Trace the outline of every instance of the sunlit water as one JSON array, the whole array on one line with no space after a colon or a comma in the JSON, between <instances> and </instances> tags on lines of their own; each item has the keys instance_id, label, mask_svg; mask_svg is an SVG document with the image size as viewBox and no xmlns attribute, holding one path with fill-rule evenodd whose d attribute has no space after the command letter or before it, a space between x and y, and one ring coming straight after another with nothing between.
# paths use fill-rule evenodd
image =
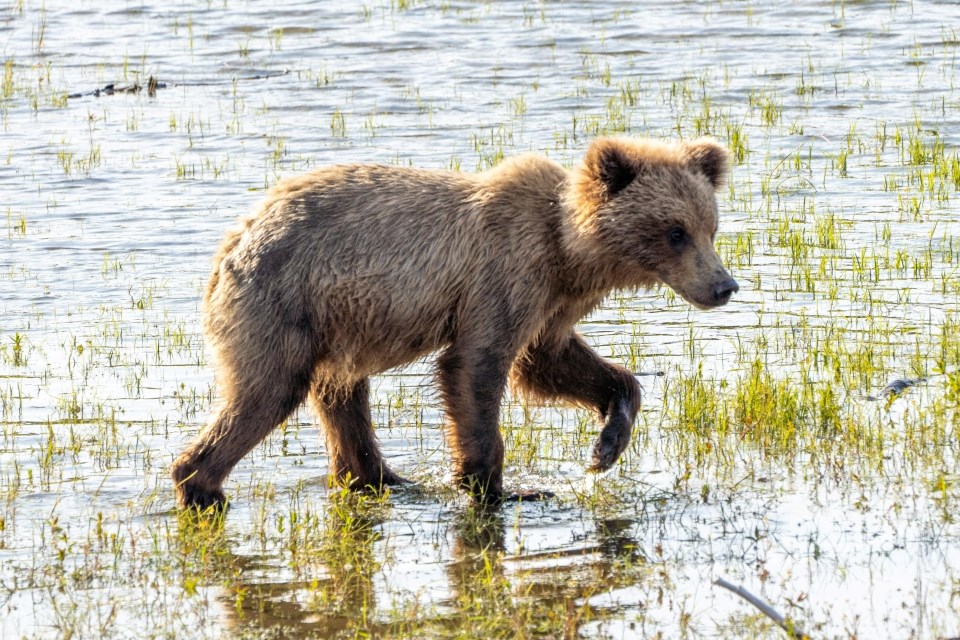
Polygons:
<instances>
[{"instance_id":1,"label":"sunlit water","mask_svg":"<svg viewBox=\"0 0 960 640\"><path fill-rule=\"evenodd\" d=\"M857 417L891 433L945 392L942 376L888 404L864 399L892 379L912 374L910 357L933 358L941 325L959 307L945 247L959 230L951 199L903 182L907 164L894 142L854 149L838 171L845 142L908 129L954 153L960 141L960 95L955 87L960 7L950 2L604 3L269 3L27 2L0 5L0 45L5 63L0 101L0 409L0 636L130 637L132 625L147 635L324 634L351 628L358 611L385 625L416 611L440 617L454 612L484 570L515 598L592 604L601 616L572 622L568 633L601 637L756 637L755 609L711 583L719 576L744 585L819 637L928 638L960 634L955 433L927 457L893 447L870 469L803 450L787 461L744 444L732 459L695 461L674 427L676 386L700 367L709 381L735 386L763 335L797 335L792 326L889 329L889 348L862 387L837 387ZM583 323L582 331L600 352L643 373L645 396L636 442L614 473L594 479L584 471L596 425L585 412L509 405L507 443L534 429L534 451L509 453L507 484L552 488L557 500L506 508L474 536L467 506L449 491L440 412L427 361L375 380L374 420L391 466L422 485L390 496L366 544L366 570L339 565L321 553L289 559L290 513L320 515L319 535L338 536L327 516L326 461L321 436L306 409L241 463L227 482L233 504L209 570L176 565L177 526L166 466L208 417L216 389L200 332L200 297L212 254L225 230L279 178L333 162L364 161L474 171L531 149L572 165L594 134L615 133L675 138L709 133L730 144L732 126L742 128L748 150L721 196L721 239L728 257L737 237L754 234L756 255L732 268L742 287L731 306L712 313L695 312L665 291L626 292ZM843 242L830 273L844 288L829 298L822 282L808 287L770 220L781 215L801 226L834 212ZM903 251L909 261L898 277L862 278L853 256L873 256L887 226L884 251ZM817 345L771 346L766 366L797 385L798 354ZM317 602L318 584L331 584L348 602ZM938 257L925 273L922 258L929 248ZM484 567L482 548L495 551L492 567ZM100 92L109 84L141 91Z\"/></svg>"}]
</instances>

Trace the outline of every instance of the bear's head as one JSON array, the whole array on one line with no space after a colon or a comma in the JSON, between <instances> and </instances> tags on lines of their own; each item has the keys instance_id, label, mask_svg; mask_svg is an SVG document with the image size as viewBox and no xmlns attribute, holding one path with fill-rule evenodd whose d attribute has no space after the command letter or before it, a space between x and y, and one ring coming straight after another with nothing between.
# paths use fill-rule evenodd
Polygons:
<instances>
[{"instance_id":1,"label":"bear's head","mask_svg":"<svg viewBox=\"0 0 960 640\"><path fill-rule=\"evenodd\" d=\"M700 308L709 308L726 304L739 287L722 264L713 244L718 224L716 192L726 176L730 153L722 146L708 138L678 143L612 138L600 138L591 144L581 166L575 171L566 196L566 203L573 219L566 242L608 287L651 286L659 282L669 286L687 301Z\"/></svg>"}]
</instances>

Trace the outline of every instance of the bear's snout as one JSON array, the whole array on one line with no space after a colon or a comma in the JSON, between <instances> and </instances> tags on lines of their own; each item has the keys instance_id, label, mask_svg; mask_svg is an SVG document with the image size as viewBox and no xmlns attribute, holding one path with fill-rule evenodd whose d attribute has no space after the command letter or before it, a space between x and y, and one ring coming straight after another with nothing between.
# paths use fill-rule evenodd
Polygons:
<instances>
[{"instance_id":1,"label":"bear's snout","mask_svg":"<svg viewBox=\"0 0 960 640\"><path fill-rule=\"evenodd\" d=\"M728 278L714 285L713 290L713 295L714 299L718 305L726 304L729 300L733 293L739 292L739 284L732 278L728 277Z\"/></svg>"}]
</instances>

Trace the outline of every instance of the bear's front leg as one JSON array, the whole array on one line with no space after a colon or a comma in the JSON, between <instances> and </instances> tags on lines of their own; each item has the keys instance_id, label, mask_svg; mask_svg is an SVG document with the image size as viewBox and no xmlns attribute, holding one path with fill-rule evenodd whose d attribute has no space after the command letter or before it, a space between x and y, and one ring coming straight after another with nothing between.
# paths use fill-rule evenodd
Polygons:
<instances>
[{"instance_id":1,"label":"bear's front leg","mask_svg":"<svg viewBox=\"0 0 960 640\"><path fill-rule=\"evenodd\" d=\"M605 419L605 424L594 445L590 470L599 472L607 470L612 467L629 444L633 426L638 409L623 395L619 395L610 400L607 411L602 412Z\"/></svg>"},{"instance_id":2,"label":"bear's front leg","mask_svg":"<svg viewBox=\"0 0 960 640\"><path fill-rule=\"evenodd\" d=\"M512 355L504 349L453 344L438 358L438 376L448 422L446 436L453 458L455 476L459 486L465 489L479 501L493 503L501 501L503 497L502 478L504 458L504 446L498 423L500 404L505 388Z\"/></svg>"},{"instance_id":3,"label":"bear's front leg","mask_svg":"<svg viewBox=\"0 0 960 640\"><path fill-rule=\"evenodd\" d=\"M606 421L594 446L591 471L604 471L612 466L629 444L633 425L640 403L640 388L633 374L624 368L606 361L590 348L579 335L571 331L561 339L542 342L529 348L518 358L513 370L514 383L527 393L546 399L560 398L596 409Z\"/></svg>"}]
</instances>

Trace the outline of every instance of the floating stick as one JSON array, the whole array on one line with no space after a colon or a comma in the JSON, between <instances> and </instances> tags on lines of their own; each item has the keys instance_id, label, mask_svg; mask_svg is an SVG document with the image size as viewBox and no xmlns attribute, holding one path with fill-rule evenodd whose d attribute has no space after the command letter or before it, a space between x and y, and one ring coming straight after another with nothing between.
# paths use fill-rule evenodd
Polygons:
<instances>
[{"instance_id":1,"label":"floating stick","mask_svg":"<svg viewBox=\"0 0 960 640\"><path fill-rule=\"evenodd\" d=\"M741 586L734 585L721 578L715 580L714 584L722 587L740 596L758 609L784 630L789 636L795 640L812 640L809 636L797 627L790 621L786 619L770 606L752 594Z\"/></svg>"}]
</instances>

